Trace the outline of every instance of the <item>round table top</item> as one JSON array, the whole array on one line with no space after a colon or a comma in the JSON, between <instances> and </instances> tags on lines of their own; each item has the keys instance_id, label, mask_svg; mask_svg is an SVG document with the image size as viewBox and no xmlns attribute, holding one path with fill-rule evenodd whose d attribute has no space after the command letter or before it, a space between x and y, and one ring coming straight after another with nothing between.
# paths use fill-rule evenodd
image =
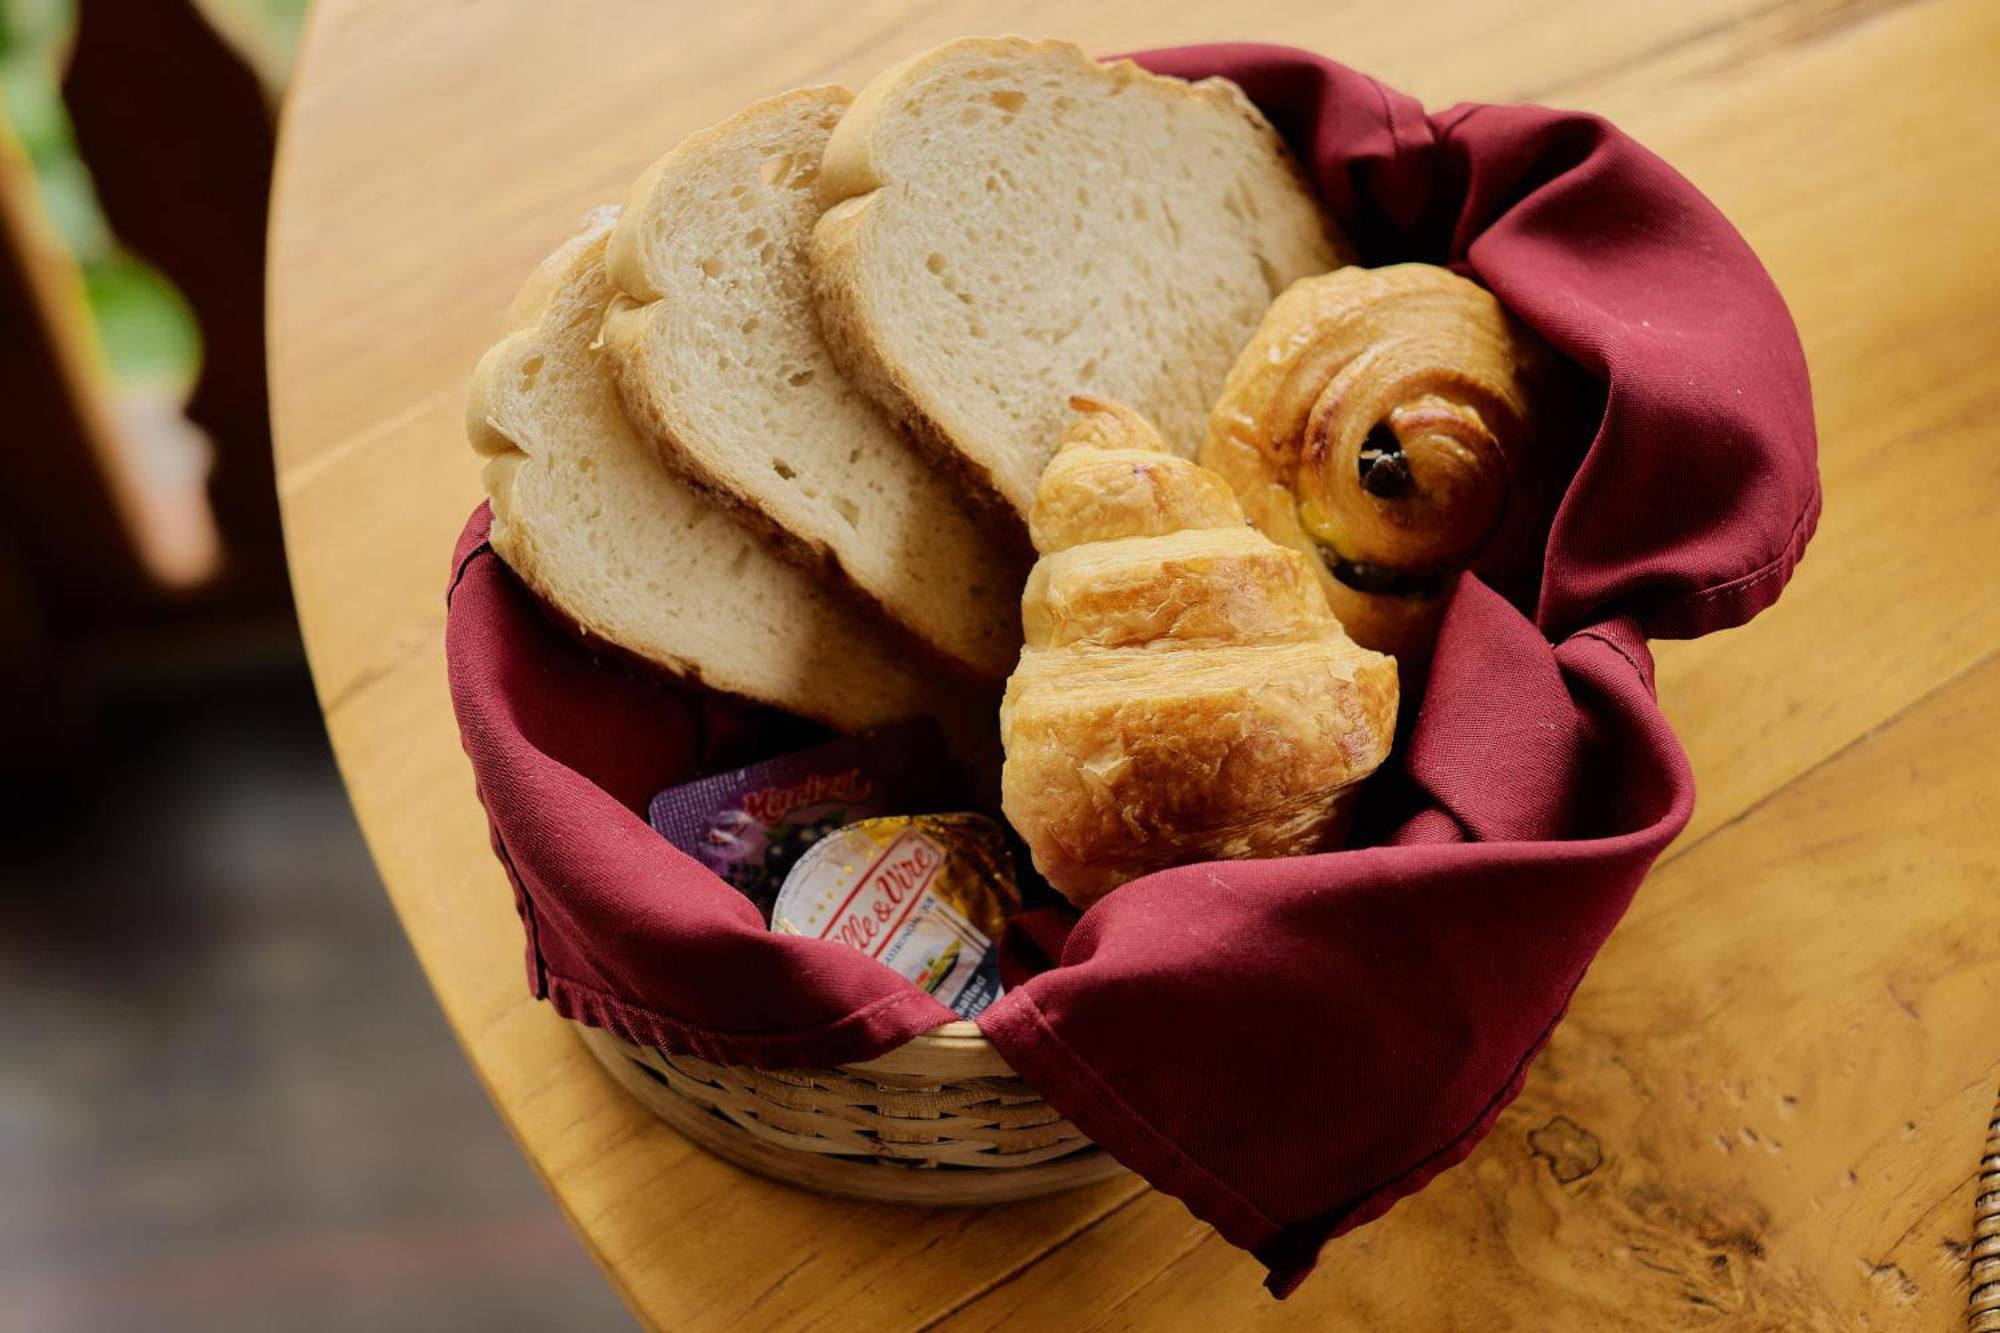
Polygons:
<instances>
[{"instance_id":1,"label":"round table top","mask_svg":"<svg viewBox=\"0 0 2000 1333\"><path fill-rule=\"evenodd\" d=\"M286 113L271 234L271 362L279 483L301 618L330 734L362 825L417 955L494 1103L611 1279L643 1319L662 1327L1266 1327L1711 1328L1950 1327L1964 1318L1977 1167L2000 1067L2000 764L2000 591L1983 544L2000 484L2000 318L1989 184L2000 170L1987 90L2000 80L2000 9L1980 0L1854 7L1813 0L1409 0L1401 5L1072 3L647 4L640 0L319 0ZM1168 1199L1126 1180L1043 1201L953 1213L830 1201L753 1178L706 1156L623 1096L557 1016L529 999L511 893L492 855L447 703L441 636L448 555L480 484L461 426L468 375L522 277L591 206L618 199L637 170L687 132L788 85L861 81L894 59L965 31L1046 32L1100 51L1230 37L1318 48L1440 106L1460 99L1544 101L1608 114L1695 180L1747 234L1793 305L1817 382L1828 506L1818 540L1784 601L1750 628L1659 649L1661 694L1700 778L1700 808L1604 951L1518 1101L1466 1165L1328 1250L1320 1273L1286 1304L1264 1296L1257 1267Z\"/></svg>"}]
</instances>

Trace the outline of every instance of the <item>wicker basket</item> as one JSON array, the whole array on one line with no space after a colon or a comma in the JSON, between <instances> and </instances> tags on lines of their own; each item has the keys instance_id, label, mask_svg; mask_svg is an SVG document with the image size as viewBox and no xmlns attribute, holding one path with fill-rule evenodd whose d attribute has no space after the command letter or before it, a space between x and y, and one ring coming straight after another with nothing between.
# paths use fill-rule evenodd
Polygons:
<instances>
[{"instance_id":1,"label":"wicker basket","mask_svg":"<svg viewBox=\"0 0 2000 1333\"><path fill-rule=\"evenodd\" d=\"M577 1025L586 1045L616 1080L663 1120L712 1153L768 1178L829 1194L924 1205L975 1205L1027 1198L1097 1182L1122 1173L1122 1168L1057 1112L1011 1069L973 1023L949 1023L873 1060L821 1070L764 1070L722 1065L630 1043L601 1030Z\"/></svg>"},{"instance_id":2,"label":"wicker basket","mask_svg":"<svg viewBox=\"0 0 2000 1333\"><path fill-rule=\"evenodd\" d=\"M1996 1102L1988 1126L1975 1194L1973 1242L1970 1251L1969 1327L1972 1333L2000 1333L2000 1101Z\"/></svg>"}]
</instances>

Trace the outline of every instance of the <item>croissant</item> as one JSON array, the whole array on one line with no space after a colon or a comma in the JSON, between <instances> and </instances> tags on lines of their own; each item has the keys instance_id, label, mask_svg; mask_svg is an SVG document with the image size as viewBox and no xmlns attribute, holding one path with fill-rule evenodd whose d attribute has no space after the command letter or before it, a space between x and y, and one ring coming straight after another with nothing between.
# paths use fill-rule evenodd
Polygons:
<instances>
[{"instance_id":1,"label":"croissant","mask_svg":"<svg viewBox=\"0 0 2000 1333\"><path fill-rule=\"evenodd\" d=\"M1409 668L1427 659L1443 612L1445 588L1459 570L1514 562L1531 536L1536 507L1533 390L1549 354L1485 289L1440 267L1406 264L1377 269L1347 268L1292 284L1272 305L1225 382L1199 459L1228 480L1253 523L1273 540L1312 556L1330 605L1358 643L1393 654Z\"/></svg>"},{"instance_id":2,"label":"croissant","mask_svg":"<svg viewBox=\"0 0 2000 1333\"><path fill-rule=\"evenodd\" d=\"M1003 808L1050 883L1081 907L1150 870L1199 860L1277 856L1322 849L1338 837L1351 790L1389 754L1397 708L1396 663L1351 641L1334 618L1308 558L1257 533L1222 477L1173 455L1146 419L1114 403L1076 397L1078 412L1042 476L1029 521L1039 558L1023 591L1024 648L1001 705Z\"/></svg>"}]
</instances>

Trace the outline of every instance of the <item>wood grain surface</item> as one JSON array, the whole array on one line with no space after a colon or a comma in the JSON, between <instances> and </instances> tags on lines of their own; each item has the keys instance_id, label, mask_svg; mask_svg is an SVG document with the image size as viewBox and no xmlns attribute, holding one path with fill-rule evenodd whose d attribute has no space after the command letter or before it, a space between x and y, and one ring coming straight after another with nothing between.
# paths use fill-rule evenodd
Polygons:
<instances>
[{"instance_id":1,"label":"wood grain surface","mask_svg":"<svg viewBox=\"0 0 2000 1333\"><path fill-rule=\"evenodd\" d=\"M1966 1324L1976 1179L2000 1070L2000 584L1984 546L2000 488L2000 263L1994 262L2000 9L1988 1L1692 0L1410 0L1399 5L863 1L845 4L320 0L286 118L272 235L272 370L280 484L297 598L329 727L365 833L436 994L500 1112L635 1312L665 1328L1950 1329ZM1692 177L1743 230L1791 301L1814 373L1828 502L1820 534L1785 601L1748 628L1660 649L1662 703L1688 746L1702 791L1698 812L1600 958L1519 1101L1465 1166L1328 1250L1321 1272L1287 1303L1263 1295L1257 1269L1168 1199L1123 1181L1037 1202L947 1212L833 1201L770 1184L709 1158L621 1093L556 1016L527 999L511 898L490 853L446 700L441 641L445 564L479 484L460 426L467 375L523 274L573 223L682 135L772 90L827 79L856 85L889 61L955 34L994 30L1067 36L1099 51L1234 37L1309 45L1441 106L1463 99L1540 101L1604 112Z\"/></svg>"}]
</instances>

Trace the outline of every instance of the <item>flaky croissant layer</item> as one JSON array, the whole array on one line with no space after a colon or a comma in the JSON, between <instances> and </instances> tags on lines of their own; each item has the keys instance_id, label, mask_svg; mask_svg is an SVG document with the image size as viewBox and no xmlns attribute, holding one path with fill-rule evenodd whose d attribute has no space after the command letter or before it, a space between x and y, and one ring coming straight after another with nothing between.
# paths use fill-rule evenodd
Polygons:
<instances>
[{"instance_id":1,"label":"flaky croissant layer","mask_svg":"<svg viewBox=\"0 0 2000 1333\"><path fill-rule=\"evenodd\" d=\"M1332 613L1307 557L1256 532L1221 477L1171 454L1146 420L1115 404L1075 398L1081 412L1042 477L1030 523L1040 558L1023 593L1024 649L1002 705L1003 806L1049 882L1081 906L1153 869L1208 859L1298 854L1323 848L1339 835L1349 792L1388 755L1398 702L1394 661L1351 642Z\"/></svg>"}]
</instances>

